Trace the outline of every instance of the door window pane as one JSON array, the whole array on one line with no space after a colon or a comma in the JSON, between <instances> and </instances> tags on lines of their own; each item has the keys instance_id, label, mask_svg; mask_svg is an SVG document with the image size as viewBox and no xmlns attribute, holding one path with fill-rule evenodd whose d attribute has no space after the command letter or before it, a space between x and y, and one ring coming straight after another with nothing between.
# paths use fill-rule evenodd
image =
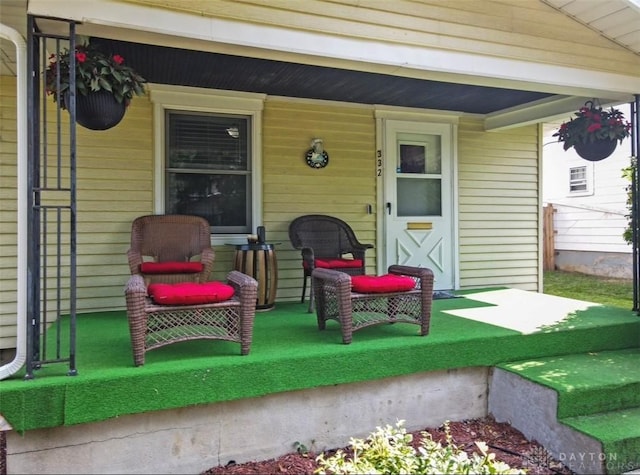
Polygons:
<instances>
[{"instance_id":1,"label":"door window pane","mask_svg":"<svg viewBox=\"0 0 640 475\"><path fill-rule=\"evenodd\" d=\"M425 145L407 144L400 144L400 173L414 173L425 174L425 163L426 159L425 154Z\"/></svg>"},{"instance_id":2,"label":"door window pane","mask_svg":"<svg viewBox=\"0 0 640 475\"><path fill-rule=\"evenodd\" d=\"M399 217L420 216L442 216L441 179L427 179L397 178L397 199L398 207L397 214Z\"/></svg>"}]
</instances>

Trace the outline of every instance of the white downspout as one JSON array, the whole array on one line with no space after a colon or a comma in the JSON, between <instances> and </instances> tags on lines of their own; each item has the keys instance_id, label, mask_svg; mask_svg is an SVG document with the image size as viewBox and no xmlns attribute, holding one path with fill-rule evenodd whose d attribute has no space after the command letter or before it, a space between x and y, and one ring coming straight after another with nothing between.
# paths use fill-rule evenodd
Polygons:
<instances>
[{"instance_id":1,"label":"white downspout","mask_svg":"<svg viewBox=\"0 0 640 475\"><path fill-rule=\"evenodd\" d=\"M21 369L26 360L26 353L27 327L26 323L27 313L27 254L28 230L27 213L28 184L27 127L27 51L25 39L14 29L0 23L0 37L13 42L16 48L17 82L16 88L17 92L17 334L16 355L12 361L0 367L0 380L7 378Z\"/></svg>"}]
</instances>

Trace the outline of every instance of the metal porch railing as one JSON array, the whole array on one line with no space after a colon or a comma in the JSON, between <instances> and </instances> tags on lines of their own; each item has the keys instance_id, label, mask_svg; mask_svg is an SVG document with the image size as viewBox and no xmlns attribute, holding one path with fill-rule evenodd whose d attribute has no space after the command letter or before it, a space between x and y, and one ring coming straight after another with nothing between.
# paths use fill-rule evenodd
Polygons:
<instances>
[{"instance_id":1,"label":"metal porch railing","mask_svg":"<svg viewBox=\"0 0 640 475\"><path fill-rule=\"evenodd\" d=\"M27 56L28 69L31 73L28 89L28 232L30 238L27 261L27 330L26 379L32 379L36 370L49 363L69 363L68 375L77 375L76 360L76 154L75 109L75 61L70 62L70 74L69 121L64 121L59 96L54 104L48 97L44 77L51 53L56 54L66 47L71 51L75 51L75 23L67 20L29 16L28 20ZM67 35L43 34L38 27L39 20L69 30ZM53 348L48 345L50 332L55 332L55 344ZM69 332L63 332L62 324L69 325ZM59 69L55 81L60 82ZM63 131L66 123L69 131Z\"/></svg>"}]
</instances>

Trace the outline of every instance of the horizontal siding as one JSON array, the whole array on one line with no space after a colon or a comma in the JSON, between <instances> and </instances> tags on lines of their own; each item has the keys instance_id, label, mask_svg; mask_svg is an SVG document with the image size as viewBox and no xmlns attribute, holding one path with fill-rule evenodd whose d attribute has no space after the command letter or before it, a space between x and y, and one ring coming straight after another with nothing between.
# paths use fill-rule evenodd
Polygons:
<instances>
[{"instance_id":1,"label":"horizontal siding","mask_svg":"<svg viewBox=\"0 0 640 475\"><path fill-rule=\"evenodd\" d=\"M0 349L14 348L17 329L17 287L16 283L17 273L17 163L16 157L17 149L16 118L16 82L14 77L0 76Z\"/></svg>"},{"instance_id":2,"label":"horizontal siding","mask_svg":"<svg viewBox=\"0 0 640 475\"><path fill-rule=\"evenodd\" d=\"M79 313L92 311L124 309L123 288L129 274L126 253L129 246L131 222L139 215L152 213L153 207L153 153L151 107L147 97L137 97L132 101L122 122L112 129L97 132L77 127L77 205L78 215L77 238L77 308Z\"/></svg>"},{"instance_id":3,"label":"horizontal siding","mask_svg":"<svg viewBox=\"0 0 640 475\"><path fill-rule=\"evenodd\" d=\"M633 248L625 242L622 235L628 224L627 219L624 214L590 209L573 206L565 206L553 203L555 209L554 218L555 241L554 246L556 250L589 251L631 253Z\"/></svg>"},{"instance_id":4,"label":"horizontal siding","mask_svg":"<svg viewBox=\"0 0 640 475\"><path fill-rule=\"evenodd\" d=\"M478 121L463 119L459 127L458 169L460 266L460 284L462 288L496 285L512 286L528 290L538 290L539 234L538 217L539 213L537 127L531 126L500 132L483 132Z\"/></svg>"},{"instance_id":5,"label":"horizontal siding","mask_svg":"<svg viewBox=\"0 0 640 475\"><path fill-rule=\"evenodd\" d=\"M640 72L637 56L608 40L540 1L484 0L397 0L393 1L317 0L294 1L286 0L166 0L128 0L129 3L141 4L189 13L259 24L383 42L507 58L518 60L615 72L626 71L629 75Z\"/></svg>"},{"instance_id":6,"label":"horizontal siding","mask_svg":"<svg viewBox=\"0 0 640 475\"><path fill-rule=\"evenodd\" d=\"M375 155L375 122L370 108L346 107L337 105L273 99L266 101L263 120L263 219L269 241L281 242L277 249L279 271L277 300L292 300L300 298L302 274L300 252L292 249L288 236L288 225L296 217L306 214L329 214L347 221L353 228L359 240L366 243L375 243L375 215L366 213L366 204L376 205ZM312 170L303 159L313 138L322 138L330 160L326 168ZM375 249L367 251L367 266L370 273L375 271Z\"/></svg>"},{"instance_id":7,"label":"horizontal siding","mask_svg":"<svg viewBox=\"0 0 640 475\"><path fill-rule=\"evenodd\" d=\"M125 251L129 248L131 221L138 215L152 213L153 198L151 106L146 97L133 99L122 122L113 129L98 132L77 127L77 310L79 314L92 311L124 309L123 287L129 274ZM0 199L0 323L2 327L1 349L15 347L17 255L16 147L15 88L14 78L1 77L0 86L0 122L2 142L0 149L1 192ZM68 297L69 279L68 257L69 251L69 214L63 214L61 239L62 253L61 283L63 300ZM57 179L52 165L56 144L54 110L49 108L49 167L47 167L50 184ZM64 135L60 145L64 151L68 146L68 114L62 111ZM55 234L50 223L48 238L51 263L55 255ZM52 194L43 193L43 201L56 201ZM63 185L69 184L66 169L61 179ZM62 303L62 313L68 312L68 301ZM51 279L56 274L51 267L48 272ZM50 298L54 297L50 282ZM62 198L68 201L68 194Z\"/></svg>"}]
</instances>

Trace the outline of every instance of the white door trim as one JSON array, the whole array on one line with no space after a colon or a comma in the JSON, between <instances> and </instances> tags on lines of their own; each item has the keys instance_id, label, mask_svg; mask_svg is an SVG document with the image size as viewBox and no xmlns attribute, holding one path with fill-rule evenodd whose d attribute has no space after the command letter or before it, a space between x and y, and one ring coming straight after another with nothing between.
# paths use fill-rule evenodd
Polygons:
<instances>
[{"instance_id":1,"label":"white door trim","mask_svg":"<svg viewBox=\"0 0 640 475\"><path fill-rule=\"evenodd\" d=\"M451 128L451 184L449 196L451 200L452 220L451 238L452 240L453 282L454 289L459 289L460 284L459 245L459 227L458 176L458 117L445 114L424 114L401 111L375 110L376 124L376 239L378 252L376 254L376 271L379 275L387 271L386 252L387 238L385 230L384 208L385 198L385 162L384 151L386 150L385 131L388 120L423 122L442 124L449 124Z\"/></svg>"}]
</instances>

